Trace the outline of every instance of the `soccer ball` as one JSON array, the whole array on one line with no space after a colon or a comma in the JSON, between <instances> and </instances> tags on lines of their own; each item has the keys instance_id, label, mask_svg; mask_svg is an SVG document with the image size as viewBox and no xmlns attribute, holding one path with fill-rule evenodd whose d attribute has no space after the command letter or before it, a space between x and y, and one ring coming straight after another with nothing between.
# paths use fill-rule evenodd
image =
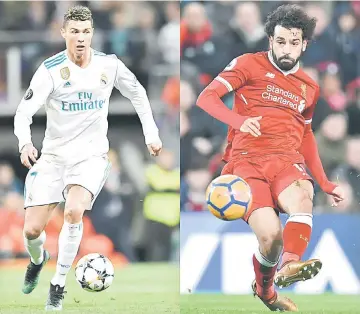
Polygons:
<instances>
[{"instance_id":1,"label":"soccer ball","mask_svg":"<svg viewBox=\"0 0 360 314\"><path fill-rule=\"evenodd\" d=\"M206 191L206 196L207 206L210 212L215 216L220 219L229 221L243 218L245 214L250 207L252 202L252 195L250 187L244 179L234 175L223 175L214 179L209 185Z\"/></svg>"},{"instance_id":2,"label":"soccer ball","mask_svg":"<svg viewBox=\"0 0 360 314\"><path fill-rule=\"evenodd\" d=\"M92 292L98 292L102 291L106 289L112 284L114 277L114 268L111 262L108 258L103 255L97 253L93 253L82 257L78 262L75 268L75 272L76 280L84 290Z\"/></svg>"}]
</instances>

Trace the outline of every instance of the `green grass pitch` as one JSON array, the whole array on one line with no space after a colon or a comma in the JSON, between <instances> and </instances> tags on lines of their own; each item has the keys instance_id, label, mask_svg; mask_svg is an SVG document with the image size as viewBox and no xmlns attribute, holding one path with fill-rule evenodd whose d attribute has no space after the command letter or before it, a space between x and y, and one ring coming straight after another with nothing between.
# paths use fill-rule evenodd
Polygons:
<instances>
[{"instance_id":1,"label":"green grass pitch","mask_svg":"<svg viewBox=\"0 0 360 314\"><path fill-rule=\"evenodd\" d=\"M114 282L110 288L100 293L91 293L82 290L75 280L73 270L69 273L66 287L67 293L65 297L63 313L105 314L154 314L170 313L193 314L223 314L242 313L251 314L270 313L258 299L251 296L237 296L213 294L192 294L179 296L179 266L170 264L135 264L116 269ZM54 272L54 266L47 265L41 275L39 286L30 295L24 295L21 290L24 273L26 266L22 267L0 268L0 314L26 314L45 313L44 306L47 296L50 280ZM342 296L329 294L314 296L293 295L288 294L297 304L300 310L299 314L351 314L360 313L360 296Z\"/></svg>"},{"instance_id":2,"label":"green grass pitch","mask_svg":"<svg viewBox=\"0 0 360 314\"><path fill-rule=\"evenodd\" d=\"M67 280L66 289L67 293L65 296L62 313L111 314L115 314L119 313L123 314L134 313L142 314L179 313L179 269L177 265L167 264L135 264L120 268L115 270L115 276L114 281L111 287L104 291L96 293L87 292L81 289L75 279L74 270L69 273ZM24 295L21 291L25 267L8 268L4 267L0 268L0 314L10 314L17 313L26 314L45 313L44 308L47 297L50 282L55 270L53 266L47 265L41 274L39 285L36 288L30 295Z\"/></svg>"},{"instance_id":3,"label":"green grass pitch","mask_svg":"<svg viewBox=\"0 0 360 314\"><path fill-rule=\"evenodd\" d=\"M215 294L192 294L181 296L180 300L181 308L181 314L232 314L239 313L254 314L271 313L262 303L259 299L255 298L251 295L245 296L219 295ZM305 296L306 295L301 295L285 294L289 297L298 305L299 310L298 314L351 314L360 313L360 296L343 296L330 294Z\"/></svg>"}]
</instances>

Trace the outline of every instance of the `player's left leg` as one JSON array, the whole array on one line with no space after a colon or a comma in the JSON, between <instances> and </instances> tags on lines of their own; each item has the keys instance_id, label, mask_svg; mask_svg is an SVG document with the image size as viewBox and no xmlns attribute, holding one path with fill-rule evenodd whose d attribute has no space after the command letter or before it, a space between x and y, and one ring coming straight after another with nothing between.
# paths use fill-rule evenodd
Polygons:
<instances>
[{"instance_id":1,"label":"player's left leg","mask_svg":"<svg viewBox=\"0 0 360 314\"><path fill-rule=\"evenodd\" d=\"M62 302L64 295L64 288L67 275L76 257L80 244L83 232L82 218L85 210L90 210L93 204L101 190L108 176L111 166L107 156L101 156L99 157L94 157L79 163L71 167L66 171L64 180L66 188L64 191L65 200L64 223L59 238L59 242L58 259L55 274L51 281L50 289L46 309L51 310L62 310Z\"/></svg>"},{"instance_id":2,"label":"player's left leg","mask_svg":"<svg viewBox=\"0 0 360 314\"><path fill-rule=\"evenodd\" d=\"M312 228L312 220L313 198L314 192L312 182L306 179L298 179L284 189L278 196L278 204L281 209L289 215L283 233L284 247L280 269L276 275L275 280L275 284L280 287L286 287L296 282L310 279L317 275L322 266L321 260L315 259L307 261L300 261L306 250L311 236Z\"/></svg>"},{"instance_id":3,"label":"player's left leg","mask_svg":"<svg viewBox=\"0 0 360 314\"><path fill-rule=\"evenodd\" d=\"M251 206L247 211L243 219L247 222L257 237L259 245L253 257L253 263L255 275L255 279L252 285L253 291L268 308L272 310L291 311L297 309L296 305L289 299L280 295L275 291L274 282L274 276L276 272L283 245L282 236L282 227L278 216L274 209L274 203L269 184L247 159L239 160L228 163L223 169L222 174L234 174L243 178L250 186L253 198Z\"/></svg>"},{"instance_id":4,"label":"player's left leg","mask_svg":"<svg viewBox=\"0 0 360 314\"><path fill-rule=\"evenodd\" d=\"M64 288L67 275L73 263L78 251L82 237L83 231L83 227L82 218L85 211L90 208L93 195L88 190L81 186L77 185L71 185L67 187L67 191L68 191L65 205L64 216L64 223L59 236L58 245L58 257L55 274L51 281L49 294L46 306L46 310L62 310L62 302L64 295Z\"/></svg>"}]
</instances>

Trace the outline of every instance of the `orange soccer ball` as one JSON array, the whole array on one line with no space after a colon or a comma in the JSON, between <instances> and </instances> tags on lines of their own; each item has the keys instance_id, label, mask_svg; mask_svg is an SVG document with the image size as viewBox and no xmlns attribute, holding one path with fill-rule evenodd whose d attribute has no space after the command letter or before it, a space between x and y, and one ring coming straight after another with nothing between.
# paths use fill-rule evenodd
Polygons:
<instances>
[{"instance_id":1,"label":"orange soccer ball","mask_svg":"<svg viewBox=\"0 0 360 314\"><path fill-rule=\"evenodd\" d=\"M247 211L250 207L252 202L252 195L250 187L245 180L235 175L223 175L214 179L209 185L206 191L206 196L207 206L210 212L219 219L229 221L243 218Z\"/></svg>"}]
</instances>

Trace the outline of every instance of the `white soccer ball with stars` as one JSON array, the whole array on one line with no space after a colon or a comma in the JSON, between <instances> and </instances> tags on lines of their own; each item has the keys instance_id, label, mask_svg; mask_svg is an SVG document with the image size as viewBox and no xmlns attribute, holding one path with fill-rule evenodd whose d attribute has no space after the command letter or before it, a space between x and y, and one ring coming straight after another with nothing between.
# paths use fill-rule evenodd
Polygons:
<instances>
[{"instance_id":1,"label":"white soccer ball with stars","mask_svg":"<svg viewBox=\"0 0 360 314\"><path fill-rule=\"evenodd\" d=\"M84 290L91 292L98 292L102 291L106 289L112 284L114 277L114 268L110 260L106 257L98 253L93 253L82 257L78 262L75 268L75 272L76 280Z\"/></svg>"}]
</instances>

